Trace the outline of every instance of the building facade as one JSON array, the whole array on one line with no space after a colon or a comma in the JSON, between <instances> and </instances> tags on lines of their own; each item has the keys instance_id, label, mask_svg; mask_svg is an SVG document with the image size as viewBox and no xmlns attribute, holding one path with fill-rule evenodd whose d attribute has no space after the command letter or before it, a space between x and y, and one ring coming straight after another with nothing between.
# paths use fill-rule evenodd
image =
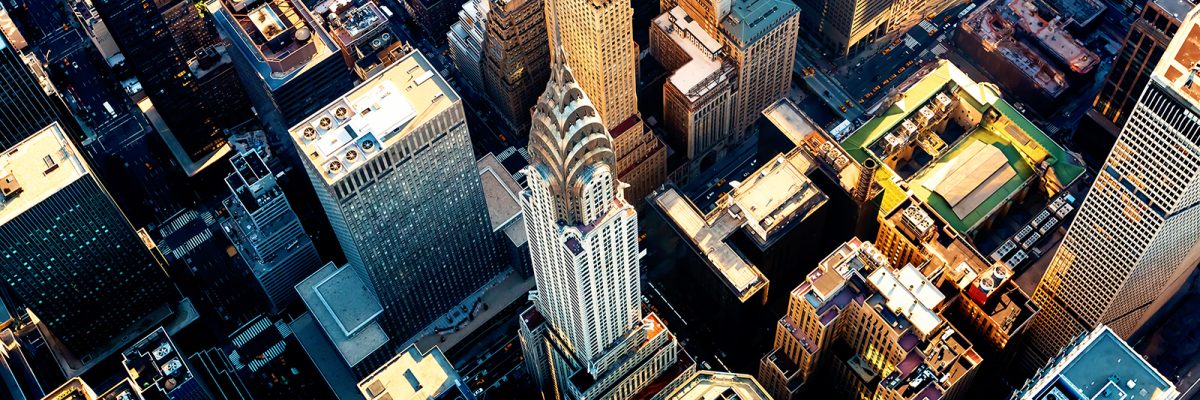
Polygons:
<instances>
[{"instance_id":1,"label":"building facade","mask_svg":"<svg viewBox=\"0 0 1200 400\"><path fill-rule=\"evenodd\" d=\"M236 75L230 72L233 67L229 59L219 50L225 45L207 19L202 17L196 7L189 1L103 0L93 4L125 57L126 63L142 86L143 91L152 105L142 105L143 111L154 110L148 113L153 121L161 120L161 125L156 127L167 141L175 156L189 174L198 173L214 156L229 150L225 130L237 126L252 118L250 102Z\"/></svg>"},{"instance_id":2,"label":"building facade","mask_svg":"<svg viewBox=\"0 0 1200 400\"><path fill-rule=\"evenodd\" d=\"M655 315L643 316L641 307L637 213L624 198L623 187L616 177L617 156L610 136L585 90L575 79L560 41L558 8L554 6L549 15L556 52L552 62L551 79L535 108L529 146L532 164L525 169L528 188L520 194L537 288L533 307L523 313L520 338L526 354L526 364L548 398L576 399L631 398L678 361L678 345L673 336Z\"/></svg>"},{"instance_id":3,"label":"building facade","mask_svg":"<svg viewBox=\"0 0 1200 400\"><path fill-rule=\"evenodd\" d=\"M818 265L804 283L792 290L787 313L777 324L773 350L761 359L758 378L775 399L797 399L812 394L845 396L849 398L888 398L893 399L960 398L971 383L982 359L966 338L937 311L946 297L931 281L911 264L896 269L871 243L853 239L837 249Z\"/></svg>"},{"instance_id":4,"label":"building facade","mask_svg":"<svg viewBox=\"0 0 1200 400\"><path fill-rule=\"evenodd\" d=\"M487 95L514 132L522 136L528 132L530 121L530 110L535 103L549 76L548 64L550 55L547 44L543 1L533 0L492 0L487 17L486 33L487 41L483 60L484 80Z\"/></svg>"},{"instance_id":5,"label":"building facade","mask_svg":"<svg viewBox=\"0 0 1200 400\"><path fill-rule=\"evenodd\" d=\"M1158 0L1146 2L1141 13L1133 23L1123 42L1114 64L1094 102L1093 110L1109 123L1101 125L1109 129L1109 133L1116 136L1136 105L1140 95L1149 82L1151 74L1185 17L1194 4L1186 0Z\"/></svg>"},{"instance_id":6,"label":"building facade","mask_svg":"<svg viewBox=\"0 0 1200 400\"><path fill-rule=\"evenodd\" d=\"M350 266L367 278L385 309L381 324L398 347L427 328L434 321L457 306L505 269L489 220L460 98L423 55L413 52L292 128L291 136Z\"/></svg>"},{"instance_id":7,"label":"building facade","mask_svg":"<svg viewBox=\"0 0 1200 400\"><path fill-rule=\"evenodd\" d=\"M318 269L322 263L314 245L278 184L275 176L257 151L252 150L230 157L234 172L224 179L233 194L222 202L229 218L222 222L223 230L247 264L273 309L278 312L297 299L295 285Z\"/></svg>"},{"instance_id":8,"label":"building facade","mask_svg":"<svg viewBox=\"0 0 1200 400\"><path fill-rule=\"evenodd\" d=\"M0 34L0 148L8 149L54 122L59 121L61 126L68 130L68 134L78 139L76 132L70 130L75 123L59 97L48 95L23 59L20 52L4 36Z\"/></svg>"},{"instance_id":9,"label":"building facade","mask_svg":"<svg viewBox=\"0 0 1200 400\"><path fill-rule=\"evenodd\" d=\"M728 55L737 67L736 75L737 79L732 112L732 123L733 141L739 141L745 137L747 128L751 126L768 106L787 96L790 87L801 16L800 10L793 2L784 0L738 0L732 8L729 15L722 19L722 38Z\"/></svg>"},{"instance_id":10,"label":"building facade","mask_svg":"<svg viewBox=\"0 0 1200 400\"><path fill-rule=\"evenodd\" d=\"M70 358L87 363L93 358L120 347L129 334L136 334L167 318L179 296L164 272L80 153L57 124L52 124L0 154L0 255L0 269L3 273L3 289L16 307L29 309L39 318L70 353Z\"/></svg>"},{"instance_id":11,"label":"building facade","mask_svg":"<svg viewBox=\"0 0 1200 400\"><path fill-rule=\"evenodd\" d=\"M629 3L613 0L555 0L545 2L547 26L551 26L550 17L556 13L561 21L561 43L567 58L566 62L574 72L577 83L589 97L598 116L613 139L612 146L616 156L615 177L630 186L626 191L631 204L640 205L646 196L666 180L666 149L661 140L645 128L637 104L638 47L632 36L633 9Z\"/></svg>"},{"instance_id":12,"label":"building facade","mask_svg":"<svg viewBox=\"0 0 1200 400\"><path fill-rule=\"evenodd\" d=\"M477 92L482 92L484 85L484 79L482 71L483 58L487 41L485 35L489 5L489 1L483 0L470 0L462 4L462 8L458 13L459 19L450 28L446 34L448 41L452 60L471 88Z\"/></svg>"},{"instance_id":13,"label":"building facade","mask_svg":"<svg viewBox=\"0 0 1200 400\"><path fill-rule=\"evenodd\" d=\"M1200 55L1190 50L1200 39L1197 14L1194 10L1188 16L1158 65L1109 156L1097 177L1033 296L1042 311L1031 326L1031 347L1026 361L1038 366L1077 336L1102 324L1123 338L1131 335L1177 290L1200 259L1197 231L1200 224L1200 133L1200 88L1191 84Z\"/></svg>"}]
</instances>

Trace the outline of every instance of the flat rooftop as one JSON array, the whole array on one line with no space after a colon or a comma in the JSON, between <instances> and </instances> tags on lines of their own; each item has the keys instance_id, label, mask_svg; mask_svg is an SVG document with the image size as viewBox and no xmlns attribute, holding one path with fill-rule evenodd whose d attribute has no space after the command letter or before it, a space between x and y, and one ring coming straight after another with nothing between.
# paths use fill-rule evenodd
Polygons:
<instances>
[{"instance_id":1,"label":"flat rooftop","mask_svg":"<svg viewBox=\"0 0 1200 400\"><path fill-rule=\"evenodd\" d=\"M799 12L799 8L791 1L783 0L734 0L729 13L721 22L723 29L738 48L747 48L755 43L784 21Z\"/></svg>"},{"instance_id":2,"label":"flat rooftop","mask_svg":"<svg viewBox=\"0 0 1200 400\"><path fill-rule=\"evenodd\" d=\"M93 389L79 377L75 377L70 379L57 388L49 391L43 399L64 400L96 400L97 396Z\"/></svg>"},{"instance_id":3,"label":"flat rooftop","mask_svg":"<svg viewBox=\"0 0 1200 400\"><path fill-rule=\"evenodd\" d=\"M1065 28L1066 22L1058 18L1048 21L1044 19L1039 15L1037 7L1032 0L1010 0L1008 8L1016 15L1017 25L1030 34L1037 38L1039 42L1055 56L1068 65L1076 73L1085 74L1091 71L1100 61L1098 56L1075 39Z\"/></svg>"},{"instance_id":4,"label":"flat rooftop","mask_svg":"<svg viewBox=\"0 0 1200 400\"><path fill-rule=\"evenodd\" d=\"M974 82L949 61L941 60L923 75L917 75L914 82L903 91L895 102L844 140L841 146L856 160L876 159L881 164L875 180L885 189L883 209L889 211L912 193L930 206L958 232L970 233L1020 190L1035 181L1034 168L1043 163L1049 167L1046 177L1058 188L1064 188L1084 173L1084 166L1002 98L996 85ZM885 140L916 140L937 135L909 132L914 120L922 119L936 103L942 103L948 98L952 108L965 109L974 116L963 135L943 147L906 180L883 160L889 155L876 153L887 147ZM985 114L995 118L982 118Z\"/></svg>"},{"instance_id":5,"label":"flat rooftop","mask_svg":"<svg viewBox=\"0 0 1200 400\"><path fill-rule=\"evenodd\" d=\"M1031 81L1036 83L1039 89L1049 97L1054 98L1062 94L1069 86L1064 73L1048 63L1039 53L1014 37L1014 28L1010 22L1002 17L997 10L990 7L983 7L971 14L967 19L962 22L964 29L972 33L987 46L994 48L1006 61L1017 69Z\"/></svg>"},{"instance_id":6,"label":"flat rooftop","mask_svg":"<svg viewBox=\"0 0 1200 400\"><path fill-rule=\"evenodd\" d=\"M698 251L742 302L767 285L767 278L728 239L741 228L762 247L768 247L792 226L808 217L827 202L828 198L807 176L816 166L803 152L793 151L771 159L728 193L721 194L716 206L711 212L703 213L693 203L674 188L663 191L654 199L656 206L667 216L674 226Z\"/></svg>"},{"instance_id":7,"label":"flat rooftop","mask_svg":"<svg viewBox=\"0 0 1200 400\"><path fill-rule=\"evenodd\" d=\"M0 225L4 224L78 180L92 173L57 122L39 131L0 154Z\"/></svg>"},{"instance_id":8,"label":"flat rooftop","mask_svg":"<svg viewBox=\"0 0 1200 400\"><path fill-rule=\"evenodd\" d=\"M449 393L461 394L469 393L466 384L462 382L456 370L439 348L435 347L423 355L416 345L411 345L379 369L359 382L358 386L364 397L369 400L437 399ZM453 395L445 398L458 398Z\"/></svg>"},{"instance_id":9,"label":"flat rooftop","mask_svg":"<svg viewBox=\"0 0 1200 400\"><path fill-rule=\"evenodd\" d=\"M861 166L852 160L848 153L827 133L819 127L789 99L785 98L777 101L762 111L767 120L796 146L804 149L814 158L819 159L822 166L828 170L838 183L846 192L851 193L856 190Z\"/></svg>"},{"instance_id":10,"label":"flat rooftop","mask_svg":"<svg viewBox=\"0 0 1200 400\"><path fill-rule=\"evenodd\" d=\"M1168 393L1178 395L1174 385L1131 349L1128 344L1104 325L1085 335L1078 344L1073 345L1059 361L1040 373L1045 373L1033 386L1034 391L1025 393L1039 399L1058 393L1069 399L1079 398L1105 400L1112 399L1146 400L1166 398Z\"/></svg>"},{"instance_id":11,"label":"flat rooftop","mask_svg":"<svg viewBox=\"0 0 1200 400\"><path fill-rule=\"evenodd\" d=\"M1194 107L1200 108L1200 85L1194 84L1197 74L1196 67L1200 61L1200 29L1196 29L1200 20L1197 16L1197 10L1193 9L1185 18L1159 63L1154 70L1152 74L1153 79L1173 89Z\"/></svg>"},{"instance_id":12,"label":"flat rooftop","mask_svg":"<svg viewBox=\"0 0 1200 400\"><path fill-rule=\"evenodd\" d=\"M933 311L945 300L945 296L916 268L909 264L895 272L889 268L880 268L875 270L866 279L878 293L884 297L886 306L889 310L898 315L905 317L918 331L924 337L930 335L943 321L940 315Z\"/></svg>"},{"instance_id":13,"label":"flat rooftop","mask_svg":"<svg viewBox=\"0 0 1200 400\"><path fill-rule=\"evenodd\" d=\"M332 263L327 264L307 278L296 285L296 289L307 307L330 340L348 365L354 366L390 340L376 319L384 312L382 306L366 281L352 268L347 266L339 268Z\"/></svg>"},{"instance_id":14,"label":"flat rooftop","mask_svg":"<svg viewBox=\"0 0 1200 400\"><path fill-rule=\"evenodd\" d=\"M1193 3L1187 0L1153 0L1150 3L1155 5L1169 15L1173 16L1178 21L1182 21L1185 17L1195 6Z\"/></svg>"},{"instance_id":15,"label":"flat rooftop","mask_svg":"<svg viewBox=\"0 0 1200 400\"><path fill-rule=\"evenodd\" d=\"M310 163L327 185L332 185L400 141L435 116L449 109L459 102L459 97L428 60L418 51L414 51L290 129L290 135L306 162Z\"/></svg>"},{"instance_id":16,"label":"flat rooftop","mask_svg":"<svg viewBox=\"0 0 1200 400\"><path fill-rule=\"evenodd\" d=\"M133 345L123 353L123 364L131 379L135 381L140 389L144 391L151 387L156 387L163 393L169 395L175 390L193 379L193 375L186 362L186 356L181 353L171 339L164 328L160 327Z\"/></svg>"},{"instance_id":17,"label":"flat rooftop","mask_svg":"<svg viewBox=\"0 0 1200 400\"><path fill-rule=\"evenodd\" d=\"M338 52L338 48L324 28L318 24L320 16L315 18L301 0L207 0L206 8L231 42L245 57L270 90L276 90L315 65Z\"/></svg>"},{"instance_id":18,"label":"flat rooftop","mask_svg":"<svg viewBox=\"0 0 1200 400\"><path fill-rule=\"evenodd\" d=\"M670 84L694 101L722 83L733 78L726 73L731 71L732 66L726 68L725 61L721 56L722 52L721 44L704 30L702 26L693 20L681 7L677 6L653 19L653 23L673 41L681 49L688 54L690 60L673 72L669 78Z\"/></svg>"},{"instance_id":19,"label":"flat rooftop","mask_svg":"<svg viewBox=\"0 0 1200 400\"><path fill-rule=\"evenodd\" d=\"M772 398L752 375L716 371L700 370L688 377L672 392L666 395L665 400L707 400L736 398L746 400L764 400Z\"/></svg>"}]
</instances>

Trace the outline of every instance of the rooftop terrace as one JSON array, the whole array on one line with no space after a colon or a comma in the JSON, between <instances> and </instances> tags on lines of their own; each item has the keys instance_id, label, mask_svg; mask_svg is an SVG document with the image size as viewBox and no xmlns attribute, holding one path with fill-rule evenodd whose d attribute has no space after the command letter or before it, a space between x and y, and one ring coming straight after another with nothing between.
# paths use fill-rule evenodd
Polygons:
<instances>
[{"instance_id":1,"label":"rooftop terrace","mask_svg":"<svg viewBox=\"0 0 1200 400\"><path fill-rule=\"evenodd\" d=\"M334 184L402 140L433 117L451 108L459 101L459 97L428 60L418 51L414 51L290 129L290 135L299 150L327 184Z\"/></svg>"},{"instance_id":2,"label":"rooftop terrace","mask_svg":"<svg viewBox=\"0 0 1200 400\"><path fill-rule=\"evenodd\" d=\"M91 173L78 151L57 123L53 123L0 154L0 225L4 224L45 200L64 188Z\"/></svg>"},{"instance_id":3,"label":"rooftop terrace","mask_svg":"<svg viewBox=\"0 0 1200 400\"><path fill-rule=\"evenodd\" d=\"M970 233L1028 185L1039 182L1053 195L1084 173L1084 167L1062 148L1004 100L995 85L974 82L950 62L943 59L915 78L891 105L844 140L841 145L856 160L876 159L881 166L875 178L884 188L883 210L891 210L913 193L931 207L958 232ZM899 163L911 163L910 157L904 157L904 148L917 149L930 153L930 160L915 166L916 172L904 178L896 169ZM946 144L938 134L938 126L966 128L965 133Z\"/></svg>"},{"instance_id":4,"label":"rooftop terrace","mask_svg":"<svg viewBox=\"0 0 1200 400\"><path fill-rule=\"evenodd\" d=\"M707 32L681 8L677 6L657 17L653 21L660 29L688 54L690 60L673 72L669 78L670 84L694 101L722 82L732 79L732 64L727 64L722 56L722 45Z\"/></svg>"},{"instance_id":5,"label":"rooftop terrace","mask_svg":"<svg viewBox=\"0 0 1200 400\"><path fill-rule=\"evenodd\" d=\"M318 26L320 16L314 17L301 0L207 0L206 7L233 44L251 63L257 73L271 90L277 89L309 68L337 52L337 46L322 27Z\"/></svg>"}]
</instances>

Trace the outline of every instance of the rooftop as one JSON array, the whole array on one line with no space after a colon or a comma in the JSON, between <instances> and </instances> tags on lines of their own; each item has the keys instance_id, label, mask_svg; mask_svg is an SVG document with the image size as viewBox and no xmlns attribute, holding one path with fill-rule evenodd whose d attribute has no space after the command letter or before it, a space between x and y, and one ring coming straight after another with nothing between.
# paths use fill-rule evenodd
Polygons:
<instances>
[{"instance_id":1,"label":"rooftop","mask_svg":"<svg viewBox=\"0 0 1200 400\"><path fill-rule=\"evenodd\" d=\"M1046 0L1060 15L1064 19L1068 19L1075 24L1081 26L1088 25L1098 17L1103 14L1107 7L1102 1L1098 0Z\"/></svg>"},{"instance_id":2,"label":"rooftop","mask_svg":"<svg viewBox=\"0 0 1200 400\"><path fill-rule=\"evenodd\" d=\"M767 247L796 222L802 221L826 203L828 197L808 179L807 174L815 167L805 154L795 151L776 156L728 193L722 194L716 208L706 214L701 212L693 203L674 188L670 188L658 194L654 200L657 207L672 221L675 228L690 241L700 254L741 301L745 301L767 285L767 279L728 239L740 229L744 229L760 246Z\"/></svg>"},{"instance_id":3,"label":"rooftop","mask_svg":"<svg viewBox=\"0 0 1200 400\"><path fill-rule=\"evenodd\" d=\"M776 27L781 25L782 21L792 17L798 13L799 9L793 2L784 0L733 0L733 4L728 15L721 22L723 29L735 45L744 49L750 47Z\"/></svg>"},{"instance_id":4,"label":"rooftop","mask_svg":"<svg viewBox=\"0 0 1200 400\"><path fill-rule=\"evenodd\" d=\"M789 99L784 98L767 107L762 113L772 125L785 135L792 143L808 152L812 158L819 160L821 167L826 169L830 174L847 193L855 192L860 172L860 165L852 160L848 153L831 136L818 126Z\"/></svg>"},{"instance_id":5,"label":"rooftop","mask_svg":"<svg viewBox=\"0 0 1200 400\"><path fill-rule=\"evenodd\" d=\"M315 18L301 0L208 0L205 6L233 44L251 63L256 72L271 90L277 89L323 60L338 53L337 46L322 27L318 26L320 17Z\"/></svg>"},{"instance_id":6,"label":"rooftop","mask_svg":"<svg viewBox=\"0 0 1200 400\"><path fill-rule=\"evenodd\" d=\"M1037 7L1032 0L1010 0L1008 7L1016 15L1017 25L1030 34L1037 38L1039 42L1055 56L1068 65L1076 73L1085 74L1091 71L1100 61L1098 56L1072 37L1065 29L1066 21L1057 16L1048 21L1042 18Z\"/></svg>"},{"instance_id":7,"label":"rooftop","mask_svg":"<svg viewBox=\"0 0 1200 400\"><path fill-rule=\"evenodd\" d=\"M1149 3L1155 5L1169 15L1173 16L1178 21L1182 21L1184 18L1195 6L1190 0L1154 0Z\"/></svg>"},{"instance_id":8,"label":"rooftop","mask_svg":"<svg viewBox=\"0 0 1200 400\"><path fill-rule=\"evenodd\" d=\"M190 369L186 363L186 356L180 353L164 328L160 327L149 335L136 343L124 352L122 363L139 390L143 392L150 388L155 387L164 394L170 396L172 392L182 387L194 378Z\"/></svg>"},{"instance_id":9,"label":"rooftop","mask_svg":"<svg viewBox=\"0 0 1200 400\"><path fill-rule=\"evenodd\" d=\"M376 319L384 312L382 306L373 292L364 279L351 267L336 267L333 263L329 263L295 286L302 300L347 364L354 366L377 349L384 345L389 339Z\"/></svg>"},{"instance_id":10,"label":"rooftop","mask_svg":"<svg viewBox=\"0 0 1200 400\"><path fill-rule=\"evenodd\" d=\"M1002 17L996 10L991 7L985 6L970 15L967 19L962 22L964 29L972 33L982 41L985 47L989 50L998 52L1007 61L1014 66L1031 81L1036 83L1039 89L1049 97L1054 98L1061 94L1067 89L1068 85L1064 73L1045 61L1039 53L1014 37L1014 28L1010 22Z\"/></svg>"},{"instance_id":11,"label":"rooftop","mask_svg":"<svg viewBox=\"0 0 1200 400\"><path fill-rule=\"evenodd\" d=\"M959 232L969 233L998 210L1020 190L1035 182L1039 174L1045 174L1044 183L1052 194L1068 185L1084 172L1084 166L1009 104L994 85L974 82L949 61L942 60L914 78L893 103L843 141L842 146L858 162L874 157L881 166L875 178L885 189L883 209L890 210L913 193ZM958 125L962 119L952 119L944 130L965 129L965 133L946 144L940 132L934 132L933 123L946 118L953 112L966 109L971 116L968 126ZM933 153L928 161L897 160L898 151L905 146L919 147L923 151ZM906 176L898 172L901 163L916 171Z\"/></svg>"},{"instance_id":12,"label":"rooftop","mask_svg":"<svg viewBox=\"0 0 1200 400\"><path fill-rule=\"evenodd\" d=\"M1154 79L1173 89L1194 107L1200 108L1200 85L1193 84L1197 73L1197 65L1200 65L1200 29L1195 29L1200 20L1197 16L1198 8L1188 13L1152 75Z\"/></svg>"},{"instance_id":13,"label":"rooftop","mask_svg":"<svg viewBox=\"0 0 1200 400\"><path fill-rule=\"evenodd\" d=\"M458 373L439 348L435 346L427 353L422 354L415 345L411 345L370 375L358 383L358 388L367 400L411 400L443 398L447 393L461 394L470 393L469 388L461 380Z\"/></svg>"},{"instance_id":14,"label":"rooftop","mask_svg":"<svg viewBox=\"0 0 1200 400\"><path fill-rule=\"evenodd\" d=\"M523 224L522 211L518 196L522 189L515 179L494 155L489 153L477 161L479 171L490 221L493 231L504 230L515 245L520 246L528 241L528 236ZM515 225L517 229L509 229Z\"/></svg>"},{"instance_id":15,"label":"rooftop","mask_svg":"<svg viewBox=\"0 0 1200 400\"><path fill-rule=\"evenodd\" d=\"M290 134L297 147L326 183L332 185L403 139L431 118L450 108L459 101L459 97L423 55L418 51L413 51L370 79L364 82L291 129Z\"/></svg>"},{"instance_id":16,"label":"rooftop","mask_svg":"<svg viewBox=\"0 0 1200 400\"><path fill-rule=\"evenodd\" d=\"M653 22L689 56L690 60L673 72L669 79L670 84L694 101L722 83L731 80L732 65L726 65L722 52L721 44L707 33L699 23L694 20L681 8L677 6L655 18Z\"/></svg>"},{"instance_id":17,"label":"rooftop","mask_svg":"<svg viewBox=\"0 0 1200 400\"><path fill-rule=\"evenodd\" d=\"M80 154L57 123L53 123L0 154L0 225L4 224L81 178L91 173Z\"/></svg>"},{"instance_id":18,"label":"rooftop","mask_svg":"<svg viewBox=\"0 0 1200 400\"><path fill-rule=\"evenodd\" d=\"M1115 399L1144 400L1170 398L1169 394L1178 395L1175 386L1131 349L1127 343L1116 335L1107 326L1101 326L1082 336L1057 357L1022 390L1022 399L1062 398L1067 399Z\"/></svg>"},{"instance_id":19,"label":"rooftop","mask_svg":"<svg viewBox=\"0 0 1200 400\"><path fill-rule=\"evenodd\" d=\"M75 377L70 379L57 388L48 392L43 399L52 400L96 400L98 397L91 387L79 377Z\"/></svg>"},{"instance_id":20,"label":"rooftop","mask_svg":"<svg viewBox=\"0 0 1200 400\"><path fill-rule=\"evenodd\" d=\"M941 304L945 297L921 272L910 264L897 271L886 268L879 268L872 272L867 279L875 290L884 297L888 309L894 313L904 317L918 330L922 337L927 337L943 322L942 317L933 311Z\"/></svg>"},{"instance_id":21,"label":"rooftop","mask_svg":"<svg viewBox=\"0 0 1200 400\"><path fill-rule=\"evenodd\" d=\"M753 376L746 374L701 370L694 373L679 384L678 388L665 396L665 400L705 400L724 399L763 400L772 398Z\"/></svg>"}]
</instances>

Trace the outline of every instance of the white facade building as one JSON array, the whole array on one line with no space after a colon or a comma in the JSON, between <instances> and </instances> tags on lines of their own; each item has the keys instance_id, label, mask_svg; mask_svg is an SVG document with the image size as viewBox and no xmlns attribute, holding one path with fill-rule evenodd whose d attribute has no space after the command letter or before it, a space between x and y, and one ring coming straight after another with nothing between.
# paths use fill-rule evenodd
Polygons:
<instances>
[{"instance_id":1,"label":"white facade building","mask_svg":"<svg viewBox=\"0 0 1200 400\"><path fill-rule=\"evenodd\" d=\"M1074 338L1102 324L1107 325L1119 336L1127 339L1177 290L1200 259L1200 167L1200 85L1193 84L1200 56L1194 49L1200 42L1197 13L1194 9L1188 16L1165 53L1084 202L1080 211L1032 298L1042 308L1030 330L1032 350L1029 361L1038 364L1055 354Z\"/></svg>"}]
</instances>

